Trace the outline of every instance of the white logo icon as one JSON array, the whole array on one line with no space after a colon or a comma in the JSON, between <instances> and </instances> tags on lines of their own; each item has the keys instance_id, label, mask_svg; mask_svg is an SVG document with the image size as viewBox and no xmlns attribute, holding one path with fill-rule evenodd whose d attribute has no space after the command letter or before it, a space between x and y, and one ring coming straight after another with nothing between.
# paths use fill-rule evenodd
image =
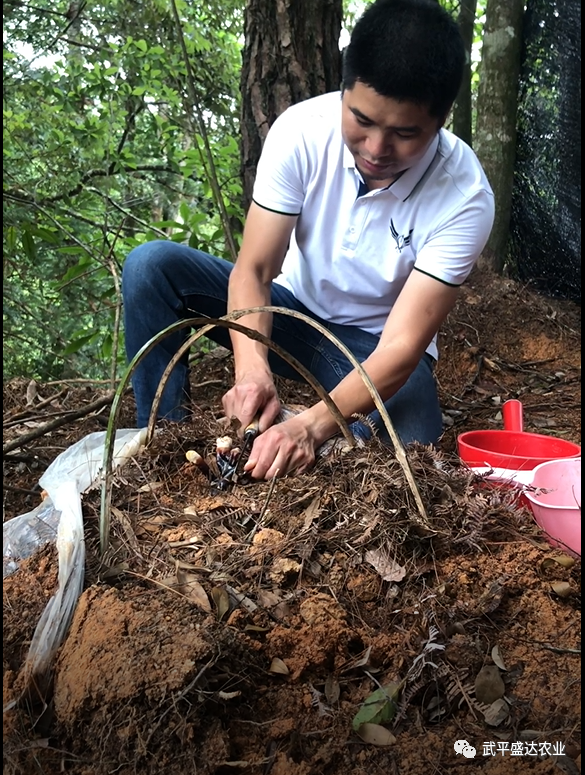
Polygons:
<instances>
[{"instance_id":1,"label":"white logo icon","mask_svg":"<svg viewBox=\"0 0 585 775\"><path fill-rule=\"evenodd\" d=\"M454 749L457 754L461 754L467 758L474 758L476 753L476 749L472 746L465 740L457 740L454 745Z\"/></svg>"}]
</instances>

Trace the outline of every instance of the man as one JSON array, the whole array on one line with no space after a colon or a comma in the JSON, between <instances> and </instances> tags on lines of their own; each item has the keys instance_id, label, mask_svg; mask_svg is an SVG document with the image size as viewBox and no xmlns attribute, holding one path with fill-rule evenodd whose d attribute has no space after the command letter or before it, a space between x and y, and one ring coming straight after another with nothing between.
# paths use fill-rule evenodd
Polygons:
<instances>
[{"instance_id":1,"label":"man","mask_svg":"<svg viewBox=\"0 0 585 775\"><path fill-rule=\"evenodd\" d=\"M443 127L461 84L465 51L456 23L435 0L376 0L358 20L343 58L343 91L324 95L290 107L274 122L264 145L236 265L169 241L151 242L133 250L125 263L123 281L127 351L130 358L155 334L180 318L200 316L219 317L229 311L273 304L300 311L325 324L357 357L379 391L402 442L437 443L443 429L433 369L437 356L436 335L488 238L494 218L493 194L473 150ZM281 407L272 374L298 378L298 374L263 345L245 335L216 328L209 335L234 351L235 383L222 399L225 413L246 425L258 414L261 434L255 441L245 469L255 478L267 478L309 468L319 446L339 429L323 401L284 422L274 424ZM306 323L288 316L263 313L246 316L238 321L265 334L303 363L329 392L345 418L373 411L373 401L361 378L335 345ZM180 333L167 338L141 362L133 381L140 425L146 424L159 378L186 334ZM186 359L171 374L160 407L160 414L175 421L184 418L188 376ZM360 422L355 433L368 434ZM382 427L377 411L371 419Z\"/></svg>"}]
</instances>

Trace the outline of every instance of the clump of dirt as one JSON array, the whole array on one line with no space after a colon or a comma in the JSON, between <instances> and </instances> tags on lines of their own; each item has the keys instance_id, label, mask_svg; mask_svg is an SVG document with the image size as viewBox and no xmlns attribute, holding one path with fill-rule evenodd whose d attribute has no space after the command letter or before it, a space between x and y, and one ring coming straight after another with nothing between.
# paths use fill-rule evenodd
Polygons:
<instances>
[{"instance_id":1,"label":"clump of dirt","mask_svg":"<svg viewBox=\"0 0 585 775\"><path fill-rule=\"evenodd\" d=\"M54 699L56 715L67 726L73 726L85 715L91 715L98 727L104 726L103 711L116 704L126 705L138 696L157 707L164 697L180 688L197 674L197 665L210 657L212 649L191 621L184 600L179 598L180 610L155 596L146 595L140 590L92 587L81 596L70 631L57 663ZM166 625L172 633L161 639L161 632ZM104 683L104 675L111 677Z\"/></svg>"},{"instance_id":2,"label":"clump of dirt","mask_svg":"<svg viewBox=\"0 0 585 775\"><path fill-rule=\"evenodd\" d=\"M89 751L102 760L102 770L107 771L125 760L147 771L156 771L162 762L148 763L154 750L166 753L183 767L193 764L193 751L178 757L172 755L177 747L193 744L200 735L210 733L203 721L215 706L221 715L222 694L229 698L229 685L238 685L237 697L249 680L243 675L253 670L258 678L263 672L254 666L258 660L253 650L229 628L217 626L215 616L193 617L192 606L184 595L161 595L152 589L123 585L118 589L95 584L81 595L68 637L59 655L55 668L54 701L55 717L64 737L71 739L72 750ZM223 744L216 756L227 759L227 748ZM82 747L75 738L78 730L84 730Z\"/></svg>"},{"instance_id":3,"label":"clump of dirt","mask_svg":"<svg viewBox=\"0 0 585 775\"><path fill-rule=\"evenodd\" d=\"M416 491L402 463L375 440L365 448L321 456L312 472L272 482L241 482L221 492L184 453L196 448L215 470L214 441L223 429L220 398L232 380L231 356L219 349L193 363L194 418L188 425L163 424L148 447L114 476L111 542L105 559L98 553L100 491L89 491L83 499L87 554L86 585L48 681L40 681L42 703L23 688L23 666L36 623L57 583L56 551L48 545L4 582L4 768L7 775L68 772L74 775L202 773L206 775L376 775L444 773L503 775L530 772L552 775L580 772L580 557L551 547L515 488L495 484L462 467L456 453L458 432L501 426L501 404L508 398L520 398L525 406L525 429L580 442L580 311L572 305L546 300L509 280L475 274L442 331L443 356L437 370L446 427L440 450L412 444L406 452ZM7 517L29 510L39 501L37 478L57 452L108 422L104 392L66 386L58 391L21 383L4 386L6 440L11 447L5 458ZM316 400L308 387L280 380L283 401L304 404ZM378 746L355 721L358 712L384 728L388 745ZM43 412L65 418L75 405L80 419L44 430ZM133 427L132 395L125 397L117 427ZM476 755L467 759L455 743L466 740Z\"/></svg>"}]
</instances>

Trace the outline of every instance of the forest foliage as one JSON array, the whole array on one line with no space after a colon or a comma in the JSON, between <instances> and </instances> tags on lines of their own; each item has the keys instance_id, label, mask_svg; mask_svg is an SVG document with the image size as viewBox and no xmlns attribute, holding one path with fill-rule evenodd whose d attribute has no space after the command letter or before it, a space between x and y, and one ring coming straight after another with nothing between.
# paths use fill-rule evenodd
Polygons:
<instances>
[{"instance_id":1,"label":"forest foliage","mask_svg":"<svg viewBox=\"0 0 585 775\"><path fill-rule=\"evenodd\" d=\"M213 152L214 165L228 213L240 216L239 154L237 132L240 8L225 2L204 5L178 2L180 29L167 2L132 3L121 0L88 8L51 5L32 11L24 6L13 7L5 18L4 79L4 376L33 376L44 380L77 375L107 379L113 361L123 362L119 338L119 279L123 258L134 245L160 236L226 255L225 240L212 195L197 117L203 117ZM197 105L192 104L180 36L191 60Z\"/></svg>"}]
</instances>

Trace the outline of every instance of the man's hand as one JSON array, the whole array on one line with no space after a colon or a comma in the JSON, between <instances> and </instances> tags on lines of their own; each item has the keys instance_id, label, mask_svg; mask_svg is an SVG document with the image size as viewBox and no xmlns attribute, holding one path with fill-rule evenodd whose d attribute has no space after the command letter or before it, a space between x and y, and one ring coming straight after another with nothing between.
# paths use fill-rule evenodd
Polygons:
<instances>
[{"instance_id":1,"label":"man's hand","mask_svg":"<svg viewBox=\"0 0 585 775\"><path fill-rule=\"evenodd\" d=\"M250 424L257 415L259 419L259 428L260 434L271 426L280 412L281 406L271 372L261 373L257 372L253 374L246 374L239 378L234 385L223 397L222 401L224 412L228 418L238 418L243 429Z\"/></svg>"},{"instance_id":2,"label":"man's hand","mask_svg":"<svg viewBox=\"0 0 585 775\"><path fill-rule=\"evenodd\" d=\"M291 472L300 473L311 467L315 460L315 453L318 442L311 431L302 413L284 422L274 425L256 438L244 470L256 479L270 479L276 476L283 476Z\"/></svg>"}]
</instances>

